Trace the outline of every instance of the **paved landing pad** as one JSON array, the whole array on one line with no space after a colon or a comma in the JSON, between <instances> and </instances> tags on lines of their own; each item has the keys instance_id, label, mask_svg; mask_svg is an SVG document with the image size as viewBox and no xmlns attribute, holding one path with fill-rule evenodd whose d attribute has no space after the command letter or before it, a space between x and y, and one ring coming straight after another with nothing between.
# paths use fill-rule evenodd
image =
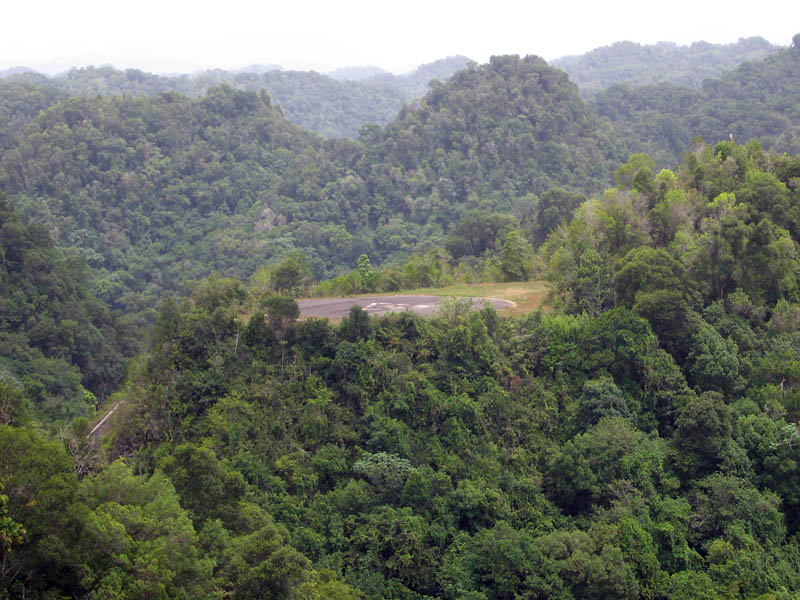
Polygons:
<instances>
[{"instance_id":1,"label":"paved landing pad","mask_svg":"<svg viewBox=\"0 0 800 600\"><path fill-rule=\"evenodd\" d=\"M429 316L435 313L438 305L443 299L439 296L410 296L397 295L393 296L383 296L348 298L298 300L298 304L302 315L320 317L342 317L348 315L352 306L359 305L369 314L381 315L393 312L411 311L418 314ZM477 309L481 307L486 303L490 303L497 310L515 305L510 301L488 298L468 298Z\"/></svg>"}]
</instances>

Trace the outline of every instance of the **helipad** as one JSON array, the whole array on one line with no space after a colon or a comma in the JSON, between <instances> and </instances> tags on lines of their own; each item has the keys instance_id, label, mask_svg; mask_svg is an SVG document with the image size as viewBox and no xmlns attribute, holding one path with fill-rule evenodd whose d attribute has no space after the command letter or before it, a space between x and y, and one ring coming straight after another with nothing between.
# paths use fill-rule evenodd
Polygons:
<instances>
[{"instance_id":1,"label":"helipad","mask_svg":"<svg viewBox=\"0 0 800 600\"><path fill-rule=\"evenodd\" d=\"M394 296L382 296L302 300L298 301L301 314L305 316L328 317L342 317L348 314L352 306L359 305L369 314L381 315L393 312L403 312L408 311L427 316L433 315L443 298L439 296L408 296L396 295ZM479 308L488 303L498 310L515 305L510 301L488 298L463 298L471 301L474 307Z\"/></svg>"}]
</instances>

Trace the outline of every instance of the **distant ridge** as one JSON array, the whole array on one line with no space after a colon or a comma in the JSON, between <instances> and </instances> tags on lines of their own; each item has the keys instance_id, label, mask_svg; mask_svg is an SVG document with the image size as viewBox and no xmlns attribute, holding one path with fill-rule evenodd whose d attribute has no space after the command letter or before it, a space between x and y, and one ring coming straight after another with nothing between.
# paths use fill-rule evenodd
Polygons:
<instances>
[{"instance_id":1,"label":"distant ridge","mask_svg":"<svg viewBox=\"0 0 800 600\"><path fill-rule=\"evenodd\" d=\"M2 79L13 75L17 75L34 71L30 67L18 66L0 70L0 79Z\"/></svg>"},{"instance_id":2,"label":"distant ridge","mask_svg":"<svg viewBox=\"0 0 800 600\"><path fill-rule=\"evenodd\" d=\"M109 66L75 68L54 77L47 77L24 67L18 67L1 72L0 85L18 86L24 77L29 88L34 82L31 78L36 74L36 83L61 93L54 101L63 96L106 96L119 94L150 97L167 92L177 92L193 98L201 97L214 86L226 84L238 90L257 91L264 90L280 106L288 121L328 138L348 137L356 140L361 128L367 124L385 125L396 117L403 105L421 97L429 90L429 82L434 79L445 82L455 73L473 62L462 56L454 56L423 65L408 74L395 75L374 67L353 67L337 70L337 77L312 71L285 70L279 65L253 64L234 71L211 69L188 74L158 75L135 69L122 70ZM43 108L41 98L35 97L36 110L28 110L24 103L11 102L10 106L4 106L4 93L0 88L0 114L8 113L16 131ZM0 122L0 148L2 148L5 127Z\"/></svg>"},{"instance_id":3,"label":"distant ridge","mask_svg":"<svg viewBox=\"0 0 800 600\"><path fill-rule=\"evenodd\" d=\"M719 77L724 71L732 69L744 62L761 60L781 49L760 37L741 38L734 44L713 44L701 41L687 46L680 46L670 42L661 42L651 45L642 45L629 41L617 42L609 46L601 47L581 55L563 57L550 61L551 65L566 71L578 86L583 96L588 97L615 84L641 85L668 82L698 88L706 78Z\"/></svg>"},{"instance_id":4,"label":"distant ridge","mask_svg":"<svg viewBox=\"0 0 800 600\"><path fill-rule=\"evenodd\" d=\"M343 67L327 73L328 76L340 81L358 81L386 74L391 75L386 70L373 66L353 66L351 67Z\"/></svg>"}]
</instances>

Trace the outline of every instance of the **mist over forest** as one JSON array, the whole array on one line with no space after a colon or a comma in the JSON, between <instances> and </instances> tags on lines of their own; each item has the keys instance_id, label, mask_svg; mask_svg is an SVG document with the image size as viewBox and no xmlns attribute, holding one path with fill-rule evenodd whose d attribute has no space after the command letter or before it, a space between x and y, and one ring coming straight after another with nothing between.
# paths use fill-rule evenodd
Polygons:
<instances>
[{"instance_id":1,"label":"mist over forest","mask_svg":"<svg viewBox=\"0 0 800 600\"><path fill-rule=\"evenodd\" d=\"M398 76L373 66L346 66L326 74L261 65L167 76L109 66L74 68L51 78L23 67L0 71L0 598L202 598L475 600L621 598L792 599L800 596L800 33L782 47L753 36L728 45L624 42L548 62L536 56L497 55L484 64L453 55ZM343 319L308 317L298 300L357 296L375 300L397 293L444 297L432 318L409 311L377 315L355 305ZM514 301L502 311L469 299L488 296Z\"/></svg>"}]
</instances>

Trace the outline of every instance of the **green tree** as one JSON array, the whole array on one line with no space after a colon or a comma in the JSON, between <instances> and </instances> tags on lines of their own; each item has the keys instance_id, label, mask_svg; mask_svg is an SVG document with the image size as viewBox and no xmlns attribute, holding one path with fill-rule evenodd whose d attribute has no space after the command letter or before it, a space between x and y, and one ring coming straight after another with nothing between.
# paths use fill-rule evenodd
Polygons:
<instances>
[{"instance_id":1,"label":"green tree","mask_svg":"<svg viewBox=\"0 0 800 600\"><path fill-rule=\"evenodd\" d=\"M370 263L369 258L366 254L362 254L358 259L357 268L356 270L358 275L359 284L356 292L374 292L379 281L381 273L373 268Z\"/></svg>"},{"instance_id":2,"label":"green tree","mask_svg":"<svg viewBox=\"0 0 800 600\"><path fill-rule=\"evenodd\" d=\"M509 281L523 281L528 279L531 273L533 265L533 248L525 238L521 230L515 230L510 232L507 236L501 252L500 268L504 278Z\"/></svg>"},{"instance_id":3,"label":"green tree","mask_svg":"<svg viewBox=\"0 0 800 600\"><path fill-rule=\"evenodd\" d=\"M85 593L80 574L82 555L80 550L84 533L85 510L77 500L78 483L71 461L61 444L49 441L30 430L0 425L0 484L4 490L4 527L8 526L12 539L0 549L0 591L7 593L60 593L74 595ZM19 526L25 530L22 540Z\"/></svg>"},{"instance_id":4,"label":"green tree","mask_svg":"<svg viewBox=\"0 0 800 600\"><path fill-rule=\"evenodd\" d=\"M310 561L290 545L288 533L285 528L269 520L264 526L249 534L233 538L224 552L219 569L221 581L227 595L235 599L276 600L291 600L296 597L294 592L306 579Z\"/></svg>"},{"instance_id":5,"label":"green tree","mask_svg":"<svg viewBox=\"0 0 800 600\"><path fill-rule=\"evenodd\" d=\"M0 563L5 564L13 546L20 544L24 541L26 532L25 528L19 523L7 516L7 510L8 496L2 494L3 486L0 482ZM4 582L6 578L6 572L1 573Z\"/></svg>"},{"instance_id":6,"label":"green tree","mask_svg":"<svg viewBox=\"0 0 800 600\"><path fill-rule=\"evenodd\" d=\"M201 551L196 533L188 516L180 506L174 488L166 477L157 471L152 477L135 476L123 462L117 461L93 478L86 479L82 487L82 495L91 511L88 516L84 542L90 551L91 583L93 594L101 597L134 598L163 596L176 598L221 597L212 579L213 560Z\"/></svg>"},{"instance_id":7,"label":"green tree","mask_svg":"<svg viewBox=\"0 0 800 600\"><path fill-rule=\"evenodd\" d=\"M725 404L722 396L717 392L705 392L678 409L675 421L675 433L673 437L673 459L680 471L692 479L714 472L730 450L732 439L732 416L729 407Z\"/></svg>"},{"instance_id":8,"label":"green tree","mask_svg":"<svg viewBox=\"0 0 800 600\"><path fill-rule=\"evenodd\" d=\"M197 525L207 519L219 518L229 527L233 527L239 510L239 502L246 492L246 484L240 473L226 469L218 460L214 451L186 443L178 446L159 463L159 467L170 480L178 493L182 506Z\"/></svg>"},{"instance_id":9,"label":"green tree","mask_svg":"<svg viewBox=\"0 0 800 600\"><path fill-rule=\"evenodd\" d=\"M548 235L552 231L563 222L568 221L575 209L587 199L583 194L559 187L548 190L541 194L536 209L536 216L533 239L537 247L542 244Z\"/></svg>"}]
</instances>

